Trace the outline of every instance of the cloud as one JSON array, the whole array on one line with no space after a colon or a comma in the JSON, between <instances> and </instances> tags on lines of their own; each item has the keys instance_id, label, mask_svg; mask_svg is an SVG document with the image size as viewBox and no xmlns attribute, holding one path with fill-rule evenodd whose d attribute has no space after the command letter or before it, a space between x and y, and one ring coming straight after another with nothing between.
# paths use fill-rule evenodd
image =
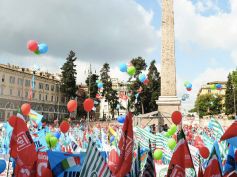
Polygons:
<instances>
[{"instance_id":1,"label":"cloud","mask_svg":"<svg viewBox=\"0 0 237 177\"><path fill-rule=\"evenodd\" d=\"M98 63L103 62L125 61L133 57L140 56L148 56L154 49L159 38L159 32L156 31L151 24L153 13L152 11L147 11L140 5L133 0L85 0L70 0L66 1L62 0L43 0L39 1L25 0L20 1L8 0L0 0L0 37L1 41L0 46L0 52L9 53L16 55L27 56L32 56L26 49L26 44L28 40L35 39L40 42L48 43L49 49L48 55L56 62L66 57L69 50L73 50L77 53L79 60L84 61Z\"/></svg>"}]
</instances>

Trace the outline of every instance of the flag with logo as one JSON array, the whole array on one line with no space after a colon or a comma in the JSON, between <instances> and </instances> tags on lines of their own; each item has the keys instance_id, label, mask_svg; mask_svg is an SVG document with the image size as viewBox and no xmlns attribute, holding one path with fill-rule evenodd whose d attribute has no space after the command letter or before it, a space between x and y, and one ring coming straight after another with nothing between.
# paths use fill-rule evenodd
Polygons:
<instances>
[{"instance_id":1,"label":"flag with logo","mask_svg":"<svg viewBox=\"0 0 237 177\"><path fill-rule=\"evenodd\" d=\"M218 163L218 159L216 151L215 146L214 146L213 150L209 158L209 160L206 168L204 173L204 177L222 177L222 173L219 162Z\"/></svg>"},{"instance_id":2,"label":"flag with logo","mask_svg":"<svg viewBox=\"0 0 237 177\"><path fill-rule=\"evenodd\" d=\"M40 124L41 121L43 117L44 116L31 109L29 115L28 115L30 120L35 122L36 124Z\"/></svg>"},{"instance_id":3,"label":"flag with logo","mask_svg":"<svg viewBox=\"0 0 237 177\"><path fill-rule=\"evenodd\" d=\"M38 152L38 159L36 165L36 170L37 168L36 173L36 177L44 177L43 175L43 171L45 168L49 168L48 159L48 157L47 152Z\"/></svg>"},{"instance_id":4,"label":"flag with logo","mask_svg":"<svg viewBox=\"0 0 237 177\"><path fill-rule=\"evenodd\" d=\"M154 160L152 154L151 144L149 140L149 145L150 149L149 147L148 155L145 166L144 165L144 170L142 176L143 177L156 177L156 173Z\"/></svg>"},{"instance_id":5,"label":"flag with logo","mask_svg":"<svg viewBox=\"0 0 237 177\"><path fill-rule=\"evenodd\" d=\"M47 151L50 166L55 177L70 177L71 175L78 176L80 175L81 168L85 158L85 153L75 154L59 152L51 151Z\"/></svg>"},{"instance_id":6,"label":"flag with logo","mask_svg":"<svg viewBox=\"0 0 237 177\"><path fill-rule=\"evenodd\" d=\"M99 177L111 177L111 172L105 160L100 154L99 150L96 147L95 143L91 141L90 137L89 140L89 144L87 149L86 154L85 160L82 167L80 177L94 177L92 176Z\"/></svg>"},{"instance_id":7,"label":"flag with logo","mask_svg":"<svg viewBox=\"0 0 237 177\"><path fill-rule=\"evenodd\" d=\"M185 138L185 135L182 129L181 130L178 134L178 142L172 156L169 166L167 174L167 176L172 177L176 176L179 177L185 177L185 169L188 168L193 168L194 170L194 165L193 163L191 154L189 149L188 144Z\"/></svg>"},{"instance_id":8,"label":"flag with logo","mask_svg":"<svg viewBox=\"0 0 237 177\"><path fill-rule=\"evenodd\" d=\"M45 137L46 135L44 129L42 129L34 133L32 133L32 137L36 147L36 150L39 152L45 152L49 149L48 148Z\"/></svg>"},{"instance_id":9,"label":"flag with logo","mask_svg":"<svg viewBox=\"0 0 237 177\"><path fill-rule=\"evenodd\" d=\"M117 177L124 177L130 170L132 165L133 153L133 143L134 145L133 136L133 128L132 117L133 117L131 112L129 112L126 117L122 130L122 132L118 147L119 147L120 153L118 164L118 168L112 173Z\"/></svg>"},{"instance_id":10,"label":"flag with logo","mask_svg":"<svg viewBox=\"0 0 237 177\"><path fill-rule=\"evenodd\" d=\"M34 163L37 159L37 155L36 148L28 129L26 123L23 119L16 117L11 139L10 146L11 150L10 153L12 157L18 158L24 165L29 166L33 166Z\"/></svg>"}]
</instances>

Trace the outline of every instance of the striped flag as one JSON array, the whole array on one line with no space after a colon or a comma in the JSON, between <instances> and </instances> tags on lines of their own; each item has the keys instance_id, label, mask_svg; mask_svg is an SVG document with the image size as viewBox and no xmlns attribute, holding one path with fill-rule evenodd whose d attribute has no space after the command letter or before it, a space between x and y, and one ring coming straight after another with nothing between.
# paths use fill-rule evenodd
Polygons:
<instances>
[{"instance_id":1,"label":"striped flag","mask_svg":"<svg viewBox=\"0 0 237 177\"><path fill-rule=\"evenodd\" d=\"M140 148L140 144L139 142L137 152L137 156L134 162L133 163L131 171L125 176L127 177L140 177L141 171L141 161Z\"/></svg>"},{"instance_id":2,"label":"striped flag","mask_svg":"<svg viewBox=\"0 0 237 177\"><path fill-rule=\"evenodd\" d=\"M149 150L147 159L144 169L142 176L143 177L156 177L156 173L155 166L152 154L151 145L150 143L150 150Z\"/></svg>"},{"instance_id":3,"label":"striped flag","mask_svg":"<svg viewBox=\"0 0 237 177\"><path fill-rule=\"evenodd\" d=\"M95 143L90 140L92 139L89 139L89 143L86 154L87 154L85 158L84 164L83 164L81 172L80 177L94 177L92 176L101 177L111 177L112 174L111 173L105 161L100 154L100 153L96 147Z\"/></svg>"}]
</instances>

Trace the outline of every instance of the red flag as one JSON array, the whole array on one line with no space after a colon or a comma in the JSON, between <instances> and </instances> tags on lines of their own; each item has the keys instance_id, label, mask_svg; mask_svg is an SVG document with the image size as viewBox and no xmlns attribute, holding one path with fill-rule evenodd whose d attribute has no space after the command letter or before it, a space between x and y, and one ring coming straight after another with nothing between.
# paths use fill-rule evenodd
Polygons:
<instances>
[{"instance_id":1,"label":"red flag","mask_svg":"<svg viewBox=\"0 0 237 177\"><path fill-rule=\"evenodd\" d=\"M233 171L229 173L224 176L225 177L237 177L237 171Z\"/></svg>"},{"instance_id":2,"label":"red flag","mask_svg":"<svg viewBox=\"0 0 237 177\"><path fill-rule=\"evenodd\" d=\"M35 164L32 166L30 166L24 165L22 161L18 158L16 161L16 166L14 170L14 173L16 177L35 177L36 173L36 168Z\"/></svg>"},{"instance_id":3,"label":"red flag","mask_svg":"<svg viewBox=\"0 0 237 177\"><path fill-rule=\"evenodd\" d=\"M43 177L43 173L44 169L48 168L49 167L48 163L48 159L47 152L38 152L38 158L37 163L36 167L37 165L36 177Z\"/></svg>"},{"instance_id":4,"label":"red flag","mask_svg":"<svg viewBox=\"0 0 237 177\"><path fill-rule=\"evenodd\" d=\"M34 163L37 159L37 154L35 146L33 141L26 124L24 120L20 118L17 117L15 123L12 134L10 145L11 150L10 151L10 155L13 157L17 158L17 160L21 161L23 166L33 166Z\"/></svg>"},{"instance_id":5,"label":"red flag","mask_svg":"<svg viewBox=\"0 0 237 177\"><path fill-rule=\"evenodd\" d=\"M113 173L114 176L119 177L123 177L130 171L132 163L133 153L133 143L134 145L133 138L133 132L132 117L132 113L129 112L126 117L122 130L122 134L119 142L119 146L120 154L117 168Z\"/></svg>"},{"instance_id":6,"label":"red flag","mask_svg":"<svg viewBox=\"0 0 237 177\"><path fill-rule=\"evenodd\" d=\"M237 121L236 121L234 122L230 125L230 126L225 132L222 136L220 140L222 141L228 139L232 138L233 137L237 136L237 130L236 132L237 126Z\"/></svg>"},{"instance_id":7,"label":"red flag","mask_svg":"<svg viewBox=\"0 0 237 177\"><path fill-rule=\"evenodd\" d=\"M201 162L200 162L199 163L199 168L198 173L198 177L204 177L203 171L202 168ZM199 158L199 162L200 160Z\"/></svg>"},{"instance_id":8,"label":"red flag","mask_svg":"<svg viewBox=\"0 0 237 177\"><path fill-rule=\"evenodd\" d=\"M169 164L168 173L167 171L167 176L176 176L185 177L185 168L194 168L194 167L191 155L189 149L183 130L182 129L178 136L178 138L179 140L173 153L173 155Z\"/></svg>"},{"instance_id":9,"label":"red flag","mask_svg":"<svg viewBox=\"0 0 237 177\"><path fill-rule=\"evenodd\" d=\"M204 173L204 177L222 177L222 173L219 165L218 159L216 154L215 147L212 153L207 166Z\"/></svg>"}]
</instances>

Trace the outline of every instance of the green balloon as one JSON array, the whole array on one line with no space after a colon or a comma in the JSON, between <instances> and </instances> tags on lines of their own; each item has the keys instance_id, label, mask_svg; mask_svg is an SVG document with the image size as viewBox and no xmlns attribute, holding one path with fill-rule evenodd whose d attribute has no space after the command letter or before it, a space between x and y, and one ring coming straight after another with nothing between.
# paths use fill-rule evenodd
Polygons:
<instances>
[{"instance_id":1,"label":"green balloon","mask_svg":"<svg viewBox=\"0 0 237 177\"><path fill-rule=\"evenodd\" d=\"M213 90L217 89L216 88L216 86L217 85L214 84L210 85L210 89Z\"/></svg>"},{"instance_id":2,"label":"green balloon","mask_svg":"<svg viewBox=\"0 0 237 177\"><path fill-rule=\"evenodd\" d=\"M37 55L40 55L40 53L37 49L34 53Z\"/></svg>"},{"instance_id":3,"label":"green balloon","mask_svg":"<svg viewBox=\"0 0 237 177\"><path fill-rule=\"evenodd\" d=\"M175 133L177 130L177 126L174 124L172 124L171 128L170 126L171 135L175 134Z\"/></svg>"},{"instance_id":4,"label":"green balloon","mask_svg":"<svg viewBox=\"0 0 237 177\"><path fill-rule=\"evenodd\" d=\"M127 73L131 76L133 76L136 72L136 68L133 66L131 66L127 68Z\"/></svg>"},{"instance_id":5,"label":"green balloon","mask_svg":"<svg viewBox=\"0 0 237 177\"><path fill-rule=\"evenodd\" d=\"M45 137L46 143L49 144L50 142L50 138L53 136L49 133L47 133Z\"/></svg>"},{"instance_id":6,"label":"green balloon","mask_svg":"<svg viewBox=\"0 0 237 177\"><path fill-rule=\"evenodd\" d=\"M50 144L51 148L55 148L58 142L58 139L56 137L52 136L51 138L50 136Z\"/></svg>"},{"instance_id":7,"label":"green balloon","mask_svg":"<svg viewBox=\"0 0 237 177\"><path fill-rule=\"evenodd\" d=\"M173 134L173 133L171 129L168 129L168 133L171 137Z\"/></svg>"},{"instance_id":8,"label":"green balloon","mask_svg":"<svg viewBox=\"0 0 237 177\"><path fill-rule=\"evenodd\" d=\"M160 149L156 149L154 152L153 156L155 160L160 160L162 157L163 153Z\"/></svg>"},{"instance_id":9,"label":"green balloon","mask_svg":"<svg viewBox=\"0 0 237 177\"><path fill-rule=\"evenodd\" d=\"M184 84L185 88L190 82L189 81L185 81Z\"/></svg>"},{"instance_id":10,"label":"green balloon","mask_svg":"<svg viewBox=\"0 0 237 177\"><path fill-rule=\"evenodd\" d=\"M165 135L165 137L169 138L171 136L170 133L171 132L166 132Z\"/></svg>"},{"instance_id":11,"label":"green balloon","mask_svg":"<svg viewBox=\"0 0 237 177\"><path fill-rule=\"evenodd\" d=\"M174 149L176 145L176 141L172 138L171 137L168 141L168 143L167 143L169 148L172 150Z\"/></svg>"}]
</instances>

